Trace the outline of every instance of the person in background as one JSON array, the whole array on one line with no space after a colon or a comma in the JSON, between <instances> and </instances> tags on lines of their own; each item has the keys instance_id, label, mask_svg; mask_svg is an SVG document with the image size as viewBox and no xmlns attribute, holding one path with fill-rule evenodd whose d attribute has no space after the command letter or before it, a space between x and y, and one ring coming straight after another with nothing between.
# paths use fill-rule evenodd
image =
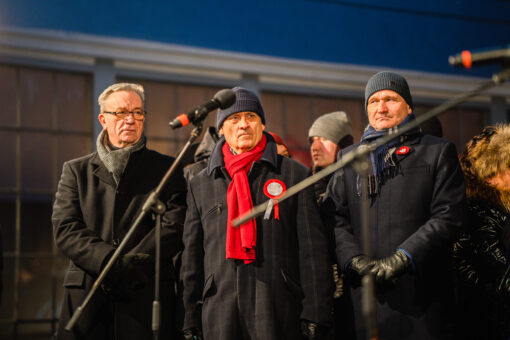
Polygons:
<instances>
[{"instance_id":1,"label":"person in background","mask_svg":"<svg viewBox=\"0 0 510 340\"><path fill-rule=\"evenodd\" d=\"M209 126L206 131L201 141L195 151L194 156L194 163L187 165L184 169L184 175L188 183L196 174L197 174L206 167L211 153L216 143L220 138L215 126Z\"/></svg>"},{"instance_id":2,"label":"person in background","mask_svg":"<svg viewBox=\"0 0 510 340\"><path fill-rule=\"evenodd\" d=\"M100 110L98 118L103 128L97 140L97 152L64 163L54 202L52 218L54 238L57 247L70 262L64 281L64 299L56 339L149 339L153 338L152 325L152 305L154 298L155 222L148 213L138 226L123 252L108 273L101 287L92 297L72 330L67 332L64 328L91 288L94 282L140 213L149 195L156 187L173 162L173 158L148 149L143 131L146 116L144 88L140 85L128 83L117 83L105 89L98 99ZM163 190L159 198L165 207L161 228L161 264L160 299L162 313L160 335L162 339L176 339L177 333L173 328L174 291L172 258L182 247L182 230L185 213L185 180L180 169L172 177L168 186Z\"/></svg>"},{"instance_id":3,"label":"person in background","mask_svg":"<svg viewBox=\"0 0 510 340\"><path fill-rule=\"evenodd\" d=\"M465 176L467 196L467 217L465 221L465 230L454 244L453 251L454 263L459 284L459 338L468 339L510 339L510 287L508 251L509 244L504 235L510 231L510 125L504 124L496 126L490 126L483 129L482 133L474 137L468 142L465 150L460 156L460 163Z\"/></svg>"},{"instance_id":4,"label":"person in background","mask_svg":"<svg viewBox=\"0 0 510 340\"><path fill-rule=\"evenodd\" d=\"M329 331L332 294L331 271L327 249L327 240L311 188L280 203L276 200L289 188L307 177L308 170L296 161L277 154L277 146L272 136L264 132L265 115L258 97L253 92L241 87L235 87L236 102L232 106L217 112L217 128L222 136L215 146L206 169L191 179L187 198L188 206L183 237L184 247L182 259L181 284L185 311L183 333L185 339L233 339L272 340L323 339ZM273 199L264 214L237 227L232 226L232 220L269 199Z\"/></svg>"},{"instance_id":5,"label":"person in background","mask_svg":"<svg viewBox=\"0 0 510 340\"><path fill-rule=\"evenodd\" d=\"M353 141L352 132L352 124L350 119L346 113L342 111L337 111L322 115L316 119L310 128L308 134L312 164L311 173L314 174L336 162L338 153L340 150L352 145ZM317 200L324 195L327 184L332 175L330 175L317 182L314 186Z\"/></svg>"},{"instance_id":6,"label":"person in background","mask_svg":"<svg viewBox=\"0 0 510 340\"><path fill-rule=\"evenodd\" d=\"M369 158L371 165L368 177L369 211L369 224L372 257L368 258L363 249L361 225L361 178L351 164L335 172L329 183L323 205L333 215L337 257L342 269L346 272L346 287L350 292L354 310L357 338L362 340L373 333L367 333L362 307L360 280L366 274L372 274L376 282L375 294L375 304L379 339L453 339L455 306L450 252L451 243L461 230L465 199L465 186L455 147L452 143L436 137L422 134L421 129L417 127L373 150ZM405 77L392 72L379 72L370 78L365 88L365 106L370 124L359 143L340 151L339 157L362 144L369 143L394 132L414 120L412 97Z\"/></svg>"},{"instance_id":7,"label":"person in background","mask_svg":"<svg viewBox=\"0 0 510 340\"><path fill-rule=\"evenodd\" d=\"M273 138L275 141L277 148L277 153L280 155L291 158L291 155L288 147L283 139L278 135L272 132L268 132Z\"/></svg>"},{"instance_id":8,"label":"person in background","mask_svg":"<svg viewBox=\"0 0 510 340\"><path fill-rule=\"evenodd\" d=\"M313 123L310 128L308 134L310 146L310 152L312 160L311 174L314 174L336 162L338 153L340 150L352 145L353 141L351 120L345 112L341 111L336 111L319 116ZM328 239L330 242L330 251L335 289L334 293L333 312L334 327L333 331L335 339L343 339L353 336L353 318L349 300L344 293L343 288L343 276L339 269L335 253L335 241L333 228L330 227ZM327 184L332 176L332 173L314 184L315 197L320 207L325 194ZM327 221L328 217L322 212L323 221Z\"/></svg>"}]
</instances>

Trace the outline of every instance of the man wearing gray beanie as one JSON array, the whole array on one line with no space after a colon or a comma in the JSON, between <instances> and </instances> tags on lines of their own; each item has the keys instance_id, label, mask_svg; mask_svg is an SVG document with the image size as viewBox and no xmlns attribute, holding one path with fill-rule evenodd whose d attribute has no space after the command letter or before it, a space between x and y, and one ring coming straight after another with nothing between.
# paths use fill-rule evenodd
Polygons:
<instances>
[{"instance_id":1,"label":"man wearing gray beanie","mask_svg":"<svg viewBox=\"0 0 510 340\"><path fill-rule=\"evenodd\" d=\"M182 256L181 279L183 290L184 316L183 335L185 339L213 339L292 340L296 339L319 340L324 338L329 330L332 299L331 268L327 249L328 241L311 188L303 191L289 200L279 203L278 199L291 187L308 176L308 169L296 161L278 154L274 138L265 131L265 118L263 108L256 94L242 87L235 87L236 102L232 106L217 112L217 127L222 136L215 144L206 168L193 177L188 184L187 210L183 236L184 251ZM264 215L236 227L231 223L235 219L271 198Z\"/></svg>"},{"instance_id":2,"label":"man wearing gray beanie","mask_svg":"<svg viewBox=\"0 0 510 340\"><path fill-rule=\"evenodd\" d=\"M340 150L353 144L352 129L352 124L348 115L341 110L321 115L315 120L310 128L308 133L312 163L311 173L314 174L331 165L337 160L337 155ZM333 266L332 265L333 275L332 277L335 288L333 295L334 300L333 305L333 335L334 339L341 339L350 338L354 335L349 321L353 321L351 313L347 312L348 304L347 298L343 292L343 278L335 257L334 247L335 248L334 236L332 230L329 236L330 246L330 250ZM331 174L316 182L314 185L315 198L320 206L325 194L327 185L332 175Z\"/></svg>"},{"instance_id":3,"label":"man wearing gray beanie","mask_svg":"<svg viewBox=\"0 0 510 340\"><path fill-rule=\"evenodd\" d=\"M339 150L352 144L352 124L350 119L344 111L337 111L322 115L316 119L310 128L308 135L312 160L312 169L314 173L330 165L336 161L336 156Z\"/></svg>"},{"instance_id":4,"label":"man wearing gray beanie","mask_svg":"<svg viewBox=\"0 0 510 340\"><path fill-rule=\"evenodd\" d=\"M416 127L376 149L370 155L371 168L368 175L369 215L372 259L364 253L361 228L361 178L351 164L335 172L328 185L323 206L332 216L336 243L336 255L340 266L345 270L346 284L354 309L356 333L359 339L366 338L367 332L364 328L360 282L363 275L373 275L376 286L375 310L379 339L454 339L454 310L452 272L449 262L449 247L457 232L461 229L465 196L465 188L455 146L450 142L434 136L423 134L420 128ZM382 137L393 133L414 119L414 103L406 79L398 74L386 71L377 73L369 79L365 91L365 106L369 122L360 142L340 152L339 157L362 144L368 144Z\"/></svg>"}]
</instances>

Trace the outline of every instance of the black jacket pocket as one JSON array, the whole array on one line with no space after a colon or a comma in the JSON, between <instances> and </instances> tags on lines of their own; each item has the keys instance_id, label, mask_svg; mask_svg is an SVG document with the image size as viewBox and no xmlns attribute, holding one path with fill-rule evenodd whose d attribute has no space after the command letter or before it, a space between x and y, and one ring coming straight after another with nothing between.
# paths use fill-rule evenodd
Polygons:
<instances>
[{"instance_id":1,"label":"black jacket pocket","mask_svg":"<svg viewBox=\"0 0 510 340\"><path fill-rule=\"evenodd\" d=\"M208 297L214 294L215 292L214 278L214 274L211 274L206 280L204 286L201 303L203 303L207 297Z\"/></svg>"},{"instance_id":2,"label":"black jacket pocket","mask_svg":"<svg viewBox=\"0 0 510 340\"><path fill-rule=\"evenodd\" d=\"M64 280L64 284L63 284L65 288L82 288L83 290L85 283L85 272L81 270L68 270L65 276Z\"/></svg>"},{"instance_id":3,"label":"black jacket pocket","mask_svg":"<svg viewBox=\"0 0 510 340\"><path fill-rule=\"evenodd\" d=\"M284 283L287 288L291 293L293 295L300 301L305 297L304 293L299 283L294 279L283 269L281 269L281 273Z\"/></svg>"}]
</instances>

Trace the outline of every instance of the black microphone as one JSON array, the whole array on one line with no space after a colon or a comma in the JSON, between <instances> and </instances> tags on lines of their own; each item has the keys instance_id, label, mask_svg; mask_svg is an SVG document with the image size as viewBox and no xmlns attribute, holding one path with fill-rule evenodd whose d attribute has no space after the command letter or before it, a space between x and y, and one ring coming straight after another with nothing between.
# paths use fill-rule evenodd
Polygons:
<instances>
[{"instance_id":1,"label":"black microphone","mask_svg":"<svg viewBox=\"0 0 510 340\"><path fill-rule=\"evenodd\" d=\"M187 125L190 123L194 123L199 121L204 118L206 114L218 108L224 109L229 107L235 103L236 97L234 92L230 89L224 89L217 92L212 99L205 103L188 112L180 115L168 124L174 129Z\"/></svg>"},{"instance_id":2,"label":"black microphone","mask_svg":"<svg viewBox=\"0 0 510 340\"><path fill-rule=\"evenodd\" d=\"M510 65L510 44L502 47L470 51L465 50L458 54L449 57L449 62L451 66L461 66L465 68L471 68L472 65L480 65L493 63L498 62L504 65Z\"/></svg>"}]
</instances>

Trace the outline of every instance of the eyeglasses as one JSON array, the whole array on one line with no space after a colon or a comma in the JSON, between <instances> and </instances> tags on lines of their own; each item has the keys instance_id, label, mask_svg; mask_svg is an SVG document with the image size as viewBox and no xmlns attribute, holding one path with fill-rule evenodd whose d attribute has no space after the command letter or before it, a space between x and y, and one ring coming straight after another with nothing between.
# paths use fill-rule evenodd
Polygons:
<instances>
[{"instance_id":1,"label":"eyeglasses","mask_svg":"<svg viewBox=\"0 0 510 340\"><path fill-rule=\"evenodd\" d=\"M134 119L143 121L145 118L146 112L142 110L136 109L138 110L129 111L125 110L117 111L113 111L107 112L109 111L103 111L103 113L107 114L111 114L115 115L117 119L127 119L127 117L131 114L132 114Z\"/></svg>"}]
</instances>

